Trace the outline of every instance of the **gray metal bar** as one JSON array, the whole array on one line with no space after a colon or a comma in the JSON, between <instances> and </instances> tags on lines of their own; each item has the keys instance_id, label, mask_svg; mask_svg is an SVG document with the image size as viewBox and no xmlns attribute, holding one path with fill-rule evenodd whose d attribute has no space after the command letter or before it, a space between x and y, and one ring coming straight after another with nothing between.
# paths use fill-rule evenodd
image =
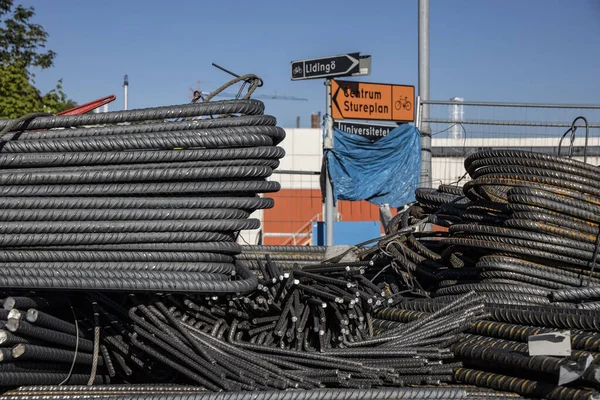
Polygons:
<instances>
[{"instance_id":1,"label":"gray metal bar","mask_svg":"<svg viewBox=\"0 0 600 400\"><path fill-rule=\"evenodd\" d=\"M300 237L304 238L306 237L310 237L313 235L310 233L296 233L276 232L267 232L262 235L265 237Z\"/></svg>"},{"instance_id":2,"label":"gray metal bar","mask_svg":"<svg viewBox=\"0 0 600 400\"><path fill-rule=\"evenodd\" d=\"M325 209L326 237L326 246L333 246L334 230L334 206L333 189L328 170L327 168L325 183L326 188ZM324 142L324 148L333 149L333 129L332 110L331 87L331 80L327 79L325 83L326 87L326 110L327 114L326 121L326 139Z\"/></svg>"},{"instance_id":3,"label":"gray metal bar","mask_svg":"<svg viewBox=\"0 0 600 400\"><path fill-rule=\"evenodd\" d=\"M128 75L125 75L124 78L124 82L123 86L124 90L124 110L128 110Z\"/></svg>"},{"instance_id":4,"label":"gray metal bar","mask_svg":"<svg viewBox=\"0 0 600 400\"><path fill-rule=\"evenodd\" d=\"M431 187L432 183L431 135L431 130L428 123L426 122L429 117L429 106L426 104L430 94L429 83L429 0L419 0L418 5L418 60L419 68L418 72L419 88L419 94L422 106L421 113L420 129L421 135L421 162L420 187Z\"/></svg>"},{"instance_id":5,"label":"gray metal bar","mask_svg":"<svg viewBox=\"0 0 600 400\"><path fill-rule=\"evenodd\" d=\"M445 124L460 125L482 125L505 126L541 127L551 127L570 128L572 123L544 122L536 122L514 121L503 121L481 120L464 120L459 122L447 119L423 119L422 122ZM600 125L590 124L588 128L600 128ZM585 125L575 125L579 128L585 128Z\"/></svg>"},{"instance_id":6,"label":"gray metal bar","mask_svg":"<svg viewBox=\"0 0 600 400\"><path fill-rule=\"evenodd\" d=\"M421 101L420 96L417 96L416 103L416 110L415 127L420 130L422 117L421 114L422 109L422 105Z\"/></svg>"},{"instance_id":7,"label":"gray metal bar","mask_svg":"<svg viewBox=\"0 0 600 400\"><path fill-rule=\"evenodd\" d=\"M556 108L579 109L600 109L600 105L580 104L555 104L533 103L521 103L499 102L487 102L465 101L451 101L429 100L421 98L422 104L435 105L458 105L479 106L512 107L542 108Z\"/></svg>"},{"instance_id":8,"label":"gray metal bar","mask_svg":"<svg viewBox=\"0 0 600 400\"><path fill-rule=\"evenodd\" d=\"M310 171L290 170L275 170L274 169L273 174L277 174L298 175L311 175L311 176L315 175L319 175L322 173L319 171Z\"/></svg>"},{"instance_id":9,"label":"gray metal bar","mask_svg":"<svg viewBox=\"0 0 600 400\"><path fill-rule=\"evenodd\" d=\"M432 153L435 158L463 158L467 155L481 150L481 146L449 147L443 146L432 146ZM550 145L548 146L497 146L493 149L507 149L557 155L558 145ZM587 156L590 157L595 157L600 156L600 147L596 146L588 147ZM573 146L573 157L582 157L584 152L584 146Z\"/></svg>"},{"instance_id":10,"label":"gray metal bar","mask_svg":"<svg viewBox=\"0 0 600 400\"><path fill-rule=\"evenodd\" d=\"M240 76L240 75L234 73L221 66L216 64L217 63L212 63L213 66L237 78L241 77Z\"/></svg>"}]
</instances>

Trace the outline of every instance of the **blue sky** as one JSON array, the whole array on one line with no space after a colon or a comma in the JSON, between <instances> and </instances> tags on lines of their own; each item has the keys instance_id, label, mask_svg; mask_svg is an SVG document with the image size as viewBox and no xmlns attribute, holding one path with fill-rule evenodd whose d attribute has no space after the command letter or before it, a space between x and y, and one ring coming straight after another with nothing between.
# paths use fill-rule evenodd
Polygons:
<instances>
[{"instance_id":1,"label":"blue sky","mask_svg":"<svg viewBox=\"0 0 600 400\"><path fill-rule=\"evenodd\" d=\"M314 1L256 0L252 1L154 0L135 1L19 0L36 8L35 22L42 24L49 34L48 47L58 53L53 69L37 72L36 84L46 92L62 77L65 92L80 104L110 94L117 94L117 101L111 105L111 110L122 109L122 76L128 73L130 82L129 108L139 108L189 102L189 87L195 88L199 80L202 90L210 91L230 78L210 65L215 62L239 73L255 73L266 81L261 93L287 95L308 98L308 102L276 100L265 100L266 112L276 116L281 127L293 127L298 115L304 128L310 125L310 113L325 110L325 90L322 80L290 81L290 64L293 60L353 52L372 55L372 73L364 81L417 85L417 0L379 0L370 2L349 0ZM431 51L431 98L444 100L457 95L469 100L539 102L600 103L600 0L431 0Z\"/></svg>"}]
</instances>

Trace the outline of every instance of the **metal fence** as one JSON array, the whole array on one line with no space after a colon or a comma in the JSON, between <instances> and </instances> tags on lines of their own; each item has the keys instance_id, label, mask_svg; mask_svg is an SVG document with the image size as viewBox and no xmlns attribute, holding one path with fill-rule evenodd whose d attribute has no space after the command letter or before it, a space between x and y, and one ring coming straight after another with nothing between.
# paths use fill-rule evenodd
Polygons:
<instances>
[{"instance_id":1,"label":"metal fence","mask_svg":"<svg viewBox=\"0 0 600 400\"><path fill-rule=\"evenodd\" d=\"M448 184L469 178L464 176L464 158L473 152L483 149L517 149L554 154L558 154L560 139L572 126L574 120L582 115L588 121L587 162L594 165L600 164L600 105L540 104L512 103L474 102L456 100L440 101L423 101L418 99L416 124L423 134L431 133L431 148L432 162L429 176L422 176L421 186L436 186L443 183ZM586 124L580 118L575 125L575 139L571 150L570 132L563 141L561 155L567 155L570 149L574 158L582 161L586 142ZM423 112L423 107L428 107L428 113Z\"/></svg>"}]
</instances>

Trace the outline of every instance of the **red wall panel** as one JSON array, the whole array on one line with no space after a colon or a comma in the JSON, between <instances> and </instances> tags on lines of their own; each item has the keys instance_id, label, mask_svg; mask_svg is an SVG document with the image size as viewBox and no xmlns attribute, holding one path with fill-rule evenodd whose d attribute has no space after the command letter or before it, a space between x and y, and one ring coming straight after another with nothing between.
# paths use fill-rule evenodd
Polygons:
<instances>
[{"instance_id":1,"label":"red wall panel","mask_svg":"<svg viewBox=\"0 0 600 400\"><path fill-rule=\"evenodd\" d=\"M322 221L322 212L321 191L317 189L282 189L278 192L266 195L275 200L275 207L264 211L263 233L292 234L300 231L304 233L313 231L310 223L311 219ZM341 200L337 203L341 221L379 221L379 207L366 201L349 201ZM290 237L270 237L265 234L264 245L290 244Z\"/></svg>"}]
</instances>

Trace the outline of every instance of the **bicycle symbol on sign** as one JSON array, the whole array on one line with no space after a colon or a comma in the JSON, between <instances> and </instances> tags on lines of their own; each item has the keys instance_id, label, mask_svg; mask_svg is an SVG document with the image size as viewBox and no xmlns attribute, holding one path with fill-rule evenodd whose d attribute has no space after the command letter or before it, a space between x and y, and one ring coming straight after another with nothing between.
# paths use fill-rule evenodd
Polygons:
<instances>
[{"instance_id":1,"label":"bicycle symbol on sign","mask_svg":"<svg viewBox=\"0 0 600 400\"><path fill-rule=\"evenodd\" d=\"M395 102L395 109L400 111L403 107L406 111L410 111L412 108L412 103L407 96L402 96L399 100Z\"/></svg>"}]
</instances>

